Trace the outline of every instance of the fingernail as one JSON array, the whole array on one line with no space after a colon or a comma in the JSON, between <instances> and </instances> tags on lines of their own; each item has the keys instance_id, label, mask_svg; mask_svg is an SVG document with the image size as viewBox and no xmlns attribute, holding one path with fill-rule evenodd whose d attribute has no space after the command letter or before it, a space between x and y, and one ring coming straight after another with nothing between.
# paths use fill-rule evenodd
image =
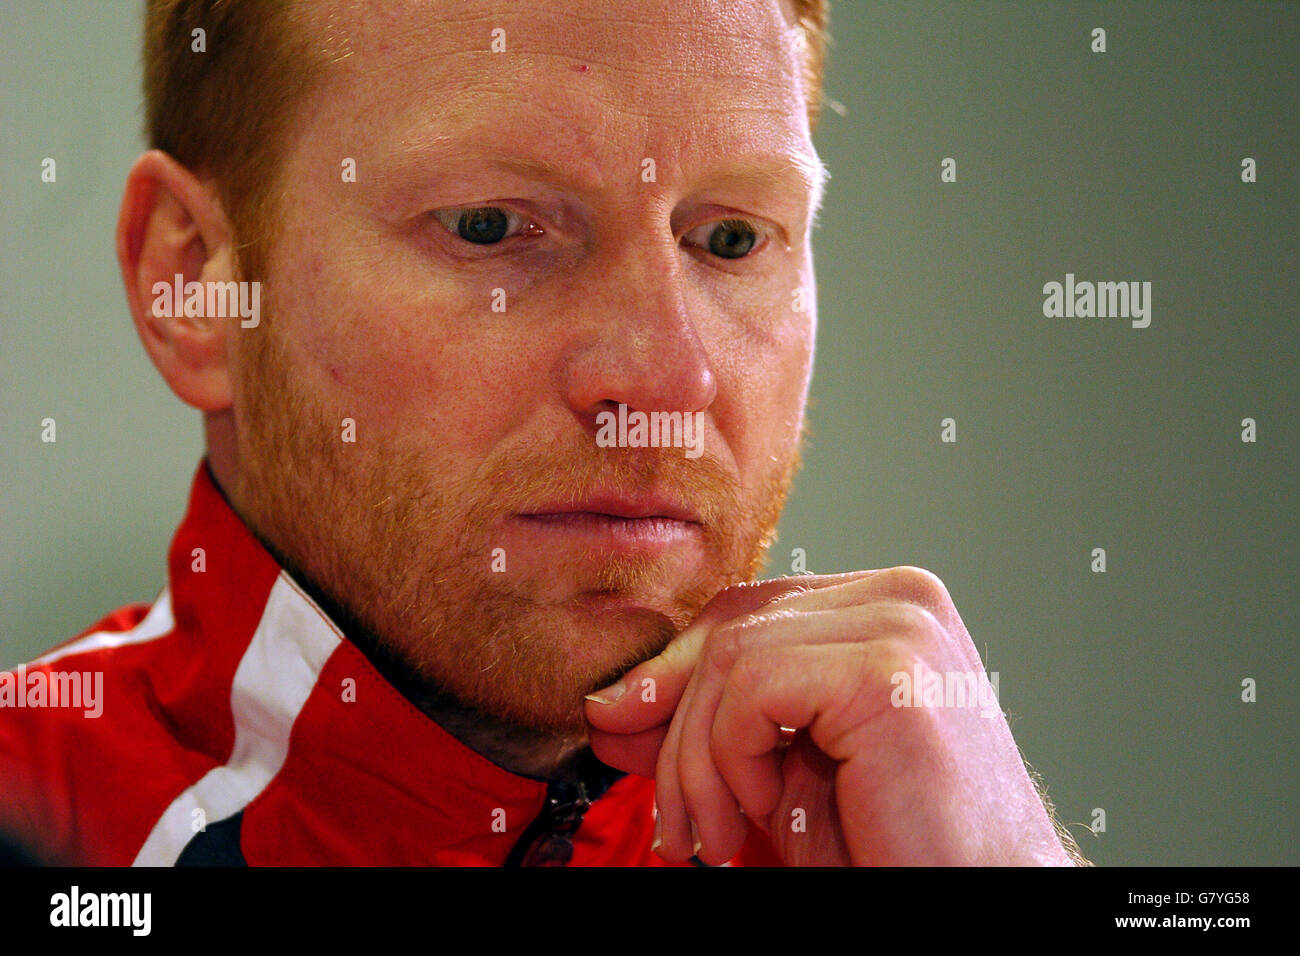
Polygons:
<instances>
[{"instance_id":1,"label":"fingernail","mask_svg":"<svg viewBox=\"0 0 1300 956\"><path fill-rule=\"evenodd\" d=\"M651 850L652 852L656 851L662 843L661 826L660 817L656 805L654 809L654 835Z\"/></svg>"},{"instance_id":2,"label":"fingernail","mask_svg":"<svg viewBox=\"0 0 1300 956\"><path fill-rule=\"evenodd\" d=\"M692 822L690 826L693 842L693 855L697 857L702 847L702 842L695 824Z\"/></svg>"},{"instance_id":3,"label":"fingernail","mask_svg":"<svg viewBox=\"0 0 1300 956\"><path fill-rule=\"evenodd\" d=\"M626 693L626 687L624 682L621 681L600 691L585 695L585 699L601 704L611 704L617 702Z\"/></svg>"}]
</instances>

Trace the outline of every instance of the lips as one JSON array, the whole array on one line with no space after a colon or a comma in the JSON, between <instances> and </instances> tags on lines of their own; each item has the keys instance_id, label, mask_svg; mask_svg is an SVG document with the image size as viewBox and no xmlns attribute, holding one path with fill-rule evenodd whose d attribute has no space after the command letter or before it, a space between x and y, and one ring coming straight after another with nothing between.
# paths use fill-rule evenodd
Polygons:
<instances>
[{"instance_id":1,"label":"lips","mask_svg":"<svg viewBox=\"0 0 1300 956\"><path fill-rule=\"evenodd\" d=\"M705 538L704 526L697 512L682 502L660 493L636 494L610 492L591 495L579 501L553 501L540 504L514 516L513 523L525 535L536 559L545 562L572 555L575 547L584 555L656 554L683 553L679 549L700 547Z\"/></svg>"},{"instance_id":2,"label":"lips","mask_svg":"<svg viewBox=\"0 0 1300 956\"><path fill-rule=\"evenodd\" d=\"M699 525L702 521L694 510L664 495L633 496L614 494L602 494L585 499L580 502L555 502L545 504L521 513L521 517L532 518L562 518L566 516L574 518L585 515L602 518L633 520L660 519Z\"/></svg>"}]
</instances>

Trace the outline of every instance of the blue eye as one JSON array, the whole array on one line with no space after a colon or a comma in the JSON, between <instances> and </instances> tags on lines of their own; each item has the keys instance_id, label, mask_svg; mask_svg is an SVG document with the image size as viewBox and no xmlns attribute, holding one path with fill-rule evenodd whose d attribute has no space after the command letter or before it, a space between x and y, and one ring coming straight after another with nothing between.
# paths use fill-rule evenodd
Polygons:
<instances>
[{"instance_id":1,"label":"blue eye","mask_svg":"<svg viewBox=\"0 0 1300 956\"><path fill-rule=\"evenodd\" d=\"M749 255L757 248L761 248L763 234L748 221L739 219L728 219L698 227L687 233L687 238L704 230L708 230L703 242L692 242L688 244L707 248L710 253L720 258L729 259L740 259Z\"/></svg>"},{"instance_id":2,"label":"blue eye","mask_svg":"<svg viewBox=\"0 0 1300 956\"><path fill-rule=\"evenodd\" d=\"M523 217L499 207L469 207L469 208L437 210L433 214L445 228L467 242L479 245L496 245L512 235L519 234L521 228L533 235L541 235L541 230ZM512 223L519 227L512 232Z\"/></svg>"}]
</instances>

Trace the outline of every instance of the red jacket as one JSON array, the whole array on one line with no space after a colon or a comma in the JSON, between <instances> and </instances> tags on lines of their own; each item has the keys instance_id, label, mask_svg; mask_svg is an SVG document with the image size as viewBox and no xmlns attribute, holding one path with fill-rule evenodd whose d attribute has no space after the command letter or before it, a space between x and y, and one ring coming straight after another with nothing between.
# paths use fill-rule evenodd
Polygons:
<instances>
[{"instance_id":1,"label":"red jacket","mask_svg":"<svg viewBox=\"0 0 1300 956\"><path fill-rule=\"evenodd\" d=\"M103 865L244 864L422 864L489 865L571 857L572 865L661 865L651 852L653 780L614 773L596 764L585 793L508 772L461 744L402 696L263 548L225 501L202 462L195 477L187 513L170 546L168 583L152 606L129 605L29 665L0 675L0 834L7 833L45 862ZM756 830L735 863L777 864L768 843ZM597 797L583 815L584 798Z\"/></svg>"}]
</instances>

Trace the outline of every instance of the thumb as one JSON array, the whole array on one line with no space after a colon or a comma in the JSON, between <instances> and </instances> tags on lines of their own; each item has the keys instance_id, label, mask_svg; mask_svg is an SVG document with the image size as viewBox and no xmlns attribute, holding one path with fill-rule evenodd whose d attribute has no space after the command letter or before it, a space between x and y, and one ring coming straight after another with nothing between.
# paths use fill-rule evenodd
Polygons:
<instances>
[{"instance_id":1,"label":"thumb","mask_svg":"<svg viewBox=\"0 0 1300 956\"><path fill-rule=\"evenodd\" d=\"M613 734L634 734L669 723L693 672L699 650L708 631L697 621L680 634L658 656L635 667L612 685L599 691L586 695L585 714L592 727Z\"/></svg>"}]
</instances>

